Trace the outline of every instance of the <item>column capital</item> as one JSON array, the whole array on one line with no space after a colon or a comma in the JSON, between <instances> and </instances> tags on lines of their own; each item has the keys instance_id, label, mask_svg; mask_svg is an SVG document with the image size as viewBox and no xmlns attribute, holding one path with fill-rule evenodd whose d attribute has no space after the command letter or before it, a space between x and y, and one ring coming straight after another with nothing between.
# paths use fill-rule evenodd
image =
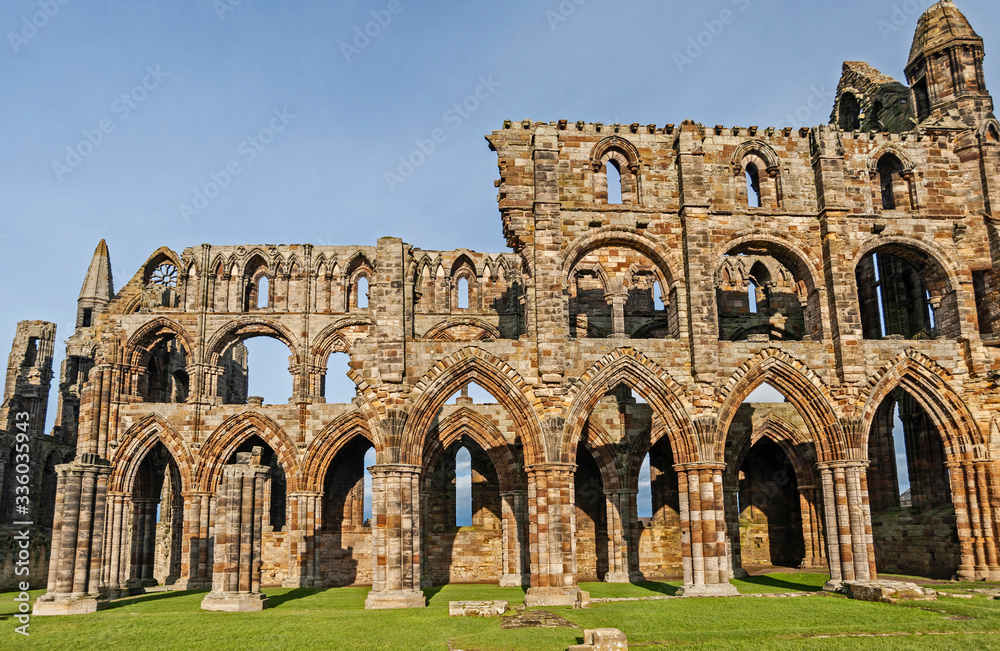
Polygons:
<instances>
[{"instance_id":1,"label":"column capital","mask_svg":"<svg viewBox=\"0 0 1000 651\"><path fill-rule=\"evenodd\" d=\"M422 466L407 464L377 464L367 468L372 475L378 474L387 476L392 475L420 475L423 470Z\"/></svg>"},{"instance_id":2,"label":"column capital","mask_svg":"<svg viewBox=\"0 0 1000 651\"><path fill-rule=\"evenodd\" d=\"M722 462L712 461L702 461L698 462L681 463L673 465L674 471L692 471L706 469L724 471L726 466L726 464Z\"/></svg>"},{"instance_id":3,"label":"column capital","mask_svg":"<svg viewBox=\"0 0 1000 651\"><path fill-rule=\"evenodd\" d=\"M316 491L311 491L302 490L298 491L293 491L288 493L288 497L294 497L317 498L322 497L323 493Z\"/></svg>"},{"instance_id":4,"label":"column capital","mask_svg":"<svg viewBox=\"0 0 1000 651\"><path fill-rule=\"evenodd\" d=\"M869 460L835 460L831 461L823 461L816 464L817 469L821 470L856 469L863 470L867 469L870 464Z\"/></svg>"},{"instance_id":5,"label":"column capital","mask_svg":"<svg viewBox=\"0 0 1000 651\"><path fill-rule=\"evenodd\" d=\"M548 473L572 473L576 471L578 465L571 463L552 462L554 463L542 463L530 465L525 467L525 471L529 474Z\"/></svg>"}]
</instances>

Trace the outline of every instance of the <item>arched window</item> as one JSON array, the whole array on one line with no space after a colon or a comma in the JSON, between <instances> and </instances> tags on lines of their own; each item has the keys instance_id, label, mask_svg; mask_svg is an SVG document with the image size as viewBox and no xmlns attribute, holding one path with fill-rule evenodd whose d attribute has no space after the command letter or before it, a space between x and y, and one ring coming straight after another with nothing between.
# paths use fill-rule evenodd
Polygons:
<instances>
[{"instance_id":1,"label":"arched window","mask_svg":"<svg viewBox=\"0 0 1000 651\"><path fill-rule=\"evenodd\" d=\"M369 282L367 276L362 276L357 279L356 300L356 307L360 309L364 309L369 307L369 299L368 295L369 291Z\"/></svg>"},{"instance_id":2,"label":"arched window","mask_svg":"<svg viewBox=\"0 0 1000 651\"><path fill-rule=\"evenodd\" d=\"M262 398L264 404L286 404L292 394L292 379L289 369L290 349L283 342L264 336L260 336L247 339L243 343L246 351L246 395Z\"/></svg>"},{"instance_id":3,"label":"arched window","mask_svg":"<svg viewBox=\"0 0 1000 651\"><path fill-rule=\"evenodd\" d=\"M663 301L663 296L662 289L658 280L653 284L653 303L655 311L661 311L665 309Z\"/></svg>"},{"instance_id":4,"label":"arched window","mask_svg":"<svg viewBox=\"0 0 1000 651\"><path fill-rule=\"evenodd\" d=\"M640 468L638 483L637 508L637 514L639 518L648 517L653 517L652 496L651 473L650 466L651 462L649 453L647 453Z\"/></svg>"},{"instance_id":5,"label":"arched window","mask_svg":"<svg viewBox=\"0 0 1000 651\"><path fill-rule=\"evenodd\" d=\"M938 337L937 326L943 320L936 317L930 288L946 286L940 275L917 259L901 257L888 252L875 252L867 256L860 262L856 271L863 334L866 339L877 339L893 336L909 339L925 339Z\"/></svg>"},{"instance_id":6,"label":"arched window","mask_svg":"<svg viewBox=\"0 0 1000 651\"><path fill-rule=\"evenodd\" d=\"M372 478L369 468L376 465L376 453L374 448L369 448L364 457L364 517L366 525L370 527L370 523L372 516L372 497L373 493L372 484Z\"/></svg>"},{"instance_id":7,"label":"arched window","mask_svg":"<svg viewBox=\"0 0 1000 651\"><path fill-rule=\"evenodd\" d=\"M745 168L745 173L747 188L748 207L762 207L760 179L759 171L757 165L753 163L748 163Z\"/></svg>"},{"instance_id":8,"label":"arched window","mask_svg":"<svg viewBox=\"0 0 1000 651\"><path fill-rule=\"evenodd\" d=\"M263 276L258 280L257 295L257 301L256 308L267 308L269 305L269 280L267 276Z\"/></svg>"},{"instance_id":9,"label":"arched window","mask_svg":"<svg viewBox=\"0 0 1000 651\"><path fill-rule=\"evenodd\" d=\"M458 309L469 309L469 281L467 277L462 277L458 280L457 297L457 305Z\"/></svg>"},{"instance_id":10,"label":"arched window","mask_svg":"<svg viewBox=\"0 0 1000 651\"><path fill-rule=\"evenodd\" d=\"M896 194L896 185L901 181L902 165L897 157L890 154L886 154L879 159L877 167L882 206L884 210L895 210L897 207Z\"/></svg>"},{"instance_id":11,"label":"arched window","mask_svg":"<svg viewBox=\"0 0 1000 651\"><path fill-rule=\"evenodd\" d=\"M322 394L328 404L350 404L357 393L356 386L347 374L350 367L350 356L346 353L334 352L329 355L327 363L327 372L323 377Z\"/></svg>"},{"instance_id":12,"label":"arched window","mask_svg":"<svg viewBox=\"0 0 1000 651\"><path fill-rule=\"evenodd\" d=\"M758 314L759 311L757 299L758 293L758 286L755 281L750 280L748 287L748 298L749 312L752 314Z\"/></svg>"},{"instance_id":13,"label":"arched window","mask_svg":"<svg viewBox=\"0 0 1000 651\"><path fill-rule=\"evenodd\" d=\"M930 104L927 79L925 77L914 84L912 87L915 105L916 116L919 122L927 119L930 115Z\"/></svg>"},{"instance_id":14,"label":"arched window","mask_svg":"<svg viewBox=\"0 0 1000 651\"><path fill-rule=\"evenodd\" d=\"M457 451L455 464L456 470L455 482L456 488L456 527L472 526L473 505L472 494L472 468L471 455L467 448L462 447Z\"/></svg>"},{"instance_id":15,"label":"arched window","mask_svg":"<svg viewBox=\"0 0 1000 651\"><path fill-rule=\"evenodd\" d=\"M606 166L608 204L614 204L619 205L623 203L622 180L621 171L617 162L613 160L609 160Z\"/></svg>"},{"instance_id":16,"label":"arched window","mask_svg":"<svg viewBox=\"0 0 1000 651\"><path fill-rule=\"evenodd\" d=\"M882 119L882 114L884 107L883 103L880 101L875 101L870 110L867 118L867 122L870 130L882 131L884 128L881 121Z\"/></svg>"},{"instance_id":17,"label":"arched window","mask_svg":"<svg viewBox=\"0 0 1000 651\"><path fill-rule=\"evenodd\" d=\"M851 93L844 93L840 99L838 124L841 130L846 131L854 131L860 129L860 105L855 95Z\"/></svg>"}]
</instances>

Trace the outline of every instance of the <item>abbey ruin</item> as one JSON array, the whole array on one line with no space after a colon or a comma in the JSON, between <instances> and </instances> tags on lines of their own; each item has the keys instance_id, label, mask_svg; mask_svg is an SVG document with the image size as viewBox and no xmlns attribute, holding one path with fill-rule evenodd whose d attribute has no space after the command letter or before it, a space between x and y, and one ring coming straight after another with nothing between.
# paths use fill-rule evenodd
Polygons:
<instances>
[{"instance_id":1,"label":"abbey ruin","mask_svg":"<svg viewBox=\"0 0 1000 651\"><path fill-rule=\"evenodd\" d=\"M478 581L526 587L528 605L573 604L585 599L578 582L683 579L683 595L733 595L730 579L755 566L778 565L830 571L829 587L886 573L1000 581L1000 130L983 74L984 43L952 2L942 1L921 16L902 84L863 63L846 62L830 124L807 129L511 120L486 137L499 162L499 208L509 252L425 251L388 236L373 246L253 245L159 249L117 292L103 241L88 272L60 383L56 443L75 447L75 458L49 442L51 466L38 481L53 490L51 546L47 588L34 614L87 613L154 585L210 590L205 608L251 610L265 606L267 585L314 587L371 584L368 608L420 607L431 584ZM6 384L4 450L10 450L12 401L43 411L55 331L35 321L20 328ZM269 337L287 345L292 394L286 404L265 404L248 394L247 339ZM472 464L472 527L456 527L455 455L465 449ZM349 405L326 402L328 362L346 354L357 395ZM639 473L648 455L652 518L638 518ZM746 404L747 397L765 382L784 394L786 403ZM364 457L373 448L371 522L363 511ZM902 500L895 450L905 450L909 492ZM476 404L463 390L474 382L494 396L493 404Z\"/></svg>"}]
</instances>

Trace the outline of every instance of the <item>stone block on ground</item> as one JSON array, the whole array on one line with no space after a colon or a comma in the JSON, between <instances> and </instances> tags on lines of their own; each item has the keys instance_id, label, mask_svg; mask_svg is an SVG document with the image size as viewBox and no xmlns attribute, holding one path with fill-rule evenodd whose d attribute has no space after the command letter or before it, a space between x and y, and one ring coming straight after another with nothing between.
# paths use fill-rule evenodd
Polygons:
<instances>
[{"instance_id":1,"label":"stone block on ground","mask_svg":"<svg viewBox=\"0 0 1000 651\"><path fill-rule=\"evenodd\" d=\"M845 581L839 591L852 599L871 602L892 603L900 599L913 600L936 600L936 592L929 588L922 587L914 583L897 581Z\"/></svg>"},{"instance_id":2,"label":"stone block on ground","mask_svg":"<svg viewBox=\"0 0 1000 651\"><path fill-rule=\"evenodd\" d=\"M628 647L627 639L624 633L617 629L609 628L585 630L584 635L584 644L571 646L567 651L627 651Z\"/></svg>"},{"instance_id":3,"label":"stone block on ground","mask_svg":"<svg viewBox=\"0 0 1000 651\"><path fill-rule=\"evenodd\" d=\"M509 602L504 600L499 600L495 601L455 601L449 602L449 616L457 616L497 617L505 614L509 608Z\"/></svg>"}]
</instances>

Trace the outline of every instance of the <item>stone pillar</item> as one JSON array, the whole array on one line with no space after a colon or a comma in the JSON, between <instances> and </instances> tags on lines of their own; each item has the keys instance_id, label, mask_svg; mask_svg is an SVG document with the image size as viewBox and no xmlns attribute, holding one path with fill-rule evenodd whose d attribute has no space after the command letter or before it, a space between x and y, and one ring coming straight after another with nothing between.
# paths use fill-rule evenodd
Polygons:
<instances>
[{"instance_id":1,"label":"stone pillar","mask_svg":"<svg viewBox=\"0 0 1000 651\"><path fill-rule=\"evenodd\" d=\"M730 560L730 579L736 578L741 579L746 578L750 575L742 566L741 532L739 522L740 515L738 497L739 491L738 486L724 487L724 507L726 511L726 522L728 534L727 547Z\"/></svg>"},{"instance_id":2,"label":"stone pillar","mask_svg":"<svg viewBox=\"0 0 1000 651\"><path fill-rule=\"evenodd\" d=\"M502 514L503 566L503 575L500 582L500 587L521 587L530 585L529 559L527 554L528 548L524 540L527 527L526 515L527 507L527 491L521 490L514 490L501 492Z\"/></svg>"},{"instance_id":3,"label":"stone pillar","mask_svg":"<svg viewBox=\"0 0 1000 651\"><path fill-rule=\"evenodd\" d=\"M984 460L947 463L951 484L952 501L955 509L961 559L957 576L960 580L972 581L989 580L993 577L1000 575L995 538L995 515L991 488L990 467L993 462Z\"/></svg>"},{"instance_id":4,"label":"stone pillar","mask_svg":"<svg viewBox=\"0 0 1000 651\"><path fill-rule=\"evenodd\" d=\"M317 533L321 527L322 495L316 492L300 491L289 494L290 567L288 576L283 583L283 587L318 587L321 582L319 567L319 546L317 542Z\"/></svg>"},{"instance_id":5,"label":"stone pillar","mask_svg":"<svg viewBox=\"0 0 1000 651\"><path fill-rule=\"evenodd\" d=\"M269 473L269 468L260 464L262 448L254 448L250 453L237 453L237 463L224 466L216 518L215 555L212 590L202 601L201 609L214 611L243 612L262 610L268 606L268 598L260 591L263 514L266 507L263 500L265 480Z\"/></svg>"},{"instance_id":6,"label":"stone pillar","mask_svg":"<svg viewBox=\"0 0 1000 651\"><path fill-rule=\"evenodd\" d=\"M997 547L996 532L998 512L994 504L1000 496L995 494L996 490L993 486L995 482L992 472L995 462L984 460L978 460L973 463L975 471L975 484L978 495L981 525L980 535L983 539L984 559L986 567L986 575L984 579L988 581L1000 581L1000 552Z\"/></svg>"},{"instance_id":7,"label":"stone pillar","mask_svg":"<svg viewBox=\"0 0 1000 651\"><path fill-rule=\"evenodd\" d=\"M130 548L130 567L129 576L126 584L129 594L134 595L144 594L146 587L155 586L157 582L153 577L156 531L156 508L159 500L151 498L132 499L131 506L132 537Z\"/></svg>"},{"instance_id":8,"label":"stone pillar","mask_svg":"<svg viewBox=\"0 0 1000 651\"><path fill-rule=\"evenodd\" d=\"M627 337L625 322L625 306L628 296L627 294L610 294L605 297L612 307L613 321L613 332L612 336L616 338L623 338Z\"/></svg>"},{"instance_id":9,"label":"stone pillar","mask_svg":"<svg viewBox=\"0 0 1000 651\"><path fill-rule=\"evenodd\" d=\"M729 583L730 566L726 541L727 533L726 529L722 474L725 468L725 464L712 462L677 464L681 524L684 577L684 584L677 594L683 596L727 596L739 594L735 587Z\"/></svg>"},{"instance_id":10,"label":"stone pillar","mask_svg":"<svg viewBox=\"0 0 1000 651\"><path fill-rule=\"evenodd\" d=\"M184 514L181 556L181 578L172 585L176 590L199 590L210 589L212 584L210 550L211 546L210 529L214 498L212 493L198 491L183 494Z\"/></svg>"},{"instance_id":11,"label":"stone pillar","mask_svg":"<svg viewBox=\"0 0 1000 651\"><path fill-rule=\"evenodd\" d=\"M834 591L845 581L867 581L876 579L876 571L870 509L867 494L866 461L836 461L817 464L822 478L823 508L826 515L826 532L831 580L824 586L824 590Z\"/></svg>"},{"instance_id":12,"label":"stone pillar","mask_svg":"<svg viewBox=\"0 0 1000 651\"><path fill-rule=\"evenodd\" d=\"M608 583L644 582L645 578L639 569L638 550L637 491L627 489L605 490L607 517L609 570L604 579Z\"/></svg>"},{"instance_id":13,"label":"stone pillar","mask_svg":"<svg viewBox=\"0 0 1000 651\"><path fill-rule=\"evenodd\" d=\"M127 594L127 583L130 565L129 560L128 517L131 512L131 500L129 494L110 491L107 495L107 510L103 558L105 562L102 568L102 592L106 592L110 600Z\"/></svg>"},{"instance_id":14,"label":"stone pillar","mask_svg":"<svg viewBox=\"0 0 1000 651\"><path fill-rule=\"evenodd\" d=\"M58 466L57 497L53 527L47 592L36 601L33 612L36 616L53 615L88 614L104 608L108 604L107 594L100 591L107 484L111 471L110 463L92 454L83 454L71 463Z\"/></svg>"},{"instance_id":15,"label":"stone pillar","mask_svg":"<svg viewBox=\"0 0 1000 651\"><path fill-rule=\"evenodd\" d=\"M803 485L798 487L800 495L800 508L804 545L804 557L800 567L804 569L816 569L825 568L827 564L824 549L823 551L821 524L818 512L815 486Z\"/></svg>"},{"instance_id":16,"label":"stone pillar","mask_svg":"<svg viewBox=\"0 0 1000 651\"><path fill-rule=\"evenodd\" d=\"M527 468L528 480L528 510L530 537L531 583L524 602L528 606L546 606L573 605L587 598L587 594L580 590L576 582L575 495L574 477L575 465L559 463L536 464Z\"/></svg>"},{"instance_id":17,"label":"stone pillar","mask_svg":"<svg viewBox=\"0 0 1000 651\"><path fill-rule=\"evenodd\" d=\"M373 585L365 604L366 609L379 609L425 607L426 601L420 587L421 573L420 466L399 464L384 464L371 467L372 484L373 566Z\"/></svg>"}]
</instances>

